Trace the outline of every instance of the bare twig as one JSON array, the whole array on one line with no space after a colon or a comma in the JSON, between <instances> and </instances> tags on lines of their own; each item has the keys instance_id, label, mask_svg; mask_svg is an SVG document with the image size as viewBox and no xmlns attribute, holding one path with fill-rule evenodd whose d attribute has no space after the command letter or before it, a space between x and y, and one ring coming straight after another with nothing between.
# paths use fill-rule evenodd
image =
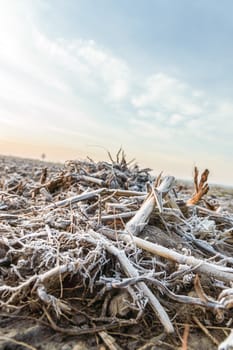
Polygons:
<instances>
[{"instance_id":1,"label":"bare twig","mask_svg":"<svg viewBox=\"0 0 233 350\"><path fill-rule=\"evenodd\" d=\"M0 340L3 340L17 345L22 346L28 349L33 350L37 350L36 348L31 345L21 341L19 341L15 339L5 336L0 335ZM6 347L5 345L4 349Z\"/></svg>"},{"instance_id":2,"label":"bare twig","mask_svg":"<svg viewBox=\"0 0 233 350\"><path fill-rule=\"evenodd\" d=\"M208 330L199 320L196 316L194 316L192 317L194 321L199 327L207 336L212 342L215 345L219 345L219 341L213 336L212 336Z\"/></svg>"}]
</instances>

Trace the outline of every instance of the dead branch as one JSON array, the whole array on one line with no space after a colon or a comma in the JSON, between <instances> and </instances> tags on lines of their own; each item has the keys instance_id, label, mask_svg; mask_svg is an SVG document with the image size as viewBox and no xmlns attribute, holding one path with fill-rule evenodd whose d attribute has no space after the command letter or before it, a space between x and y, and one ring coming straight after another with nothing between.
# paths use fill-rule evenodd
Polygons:
<instances>
[{"instance_id":1,"label":"dead branch","mask_svg":"<svg viewBox=\"0 0 233 350\"><path fill-rule=\"evenodd\" d=\"M136 235L137 236L144 228L146 224L147 224L151 214L156 204L157 202L157 204L160 209L161 212L162 210L162 197L164 197L169 191L172 187L174 182L174 177L170 176L166 176L168 177L165 177L161 184L156 188L156 191L153 191L148 197L142 205L141 207L135 215L127 224L125 230L132 235Z\"/></svg>"},{"instance_id":2,"label":"dead branch","mask_svg":"<svg viewBox=\"0 0 233 350\"><path fill-rule=\"evenodd\" d=\"M146 241L138 237L131 236L127 234L122 234L118 237L125 242L136 244L136 246L149 252L165 258L169 260L174 261L180 264L185 264L191 266L196 269L197 272L203 273L214 277L218 279L223 281L230 282L233 280L233 269L223 266L218 265L204 261L205 260L198 259L192 256L186 256L169 249L157 244Z\"/></svg>"},{"instance_id":3,"label":"dead branch","mask_svg":"<svg viewBox=\"0 0 233 350\"><path fill-rule=\"evenodd\" d=\"M209 190L209 187L207 183L209 173L209 169L205 169L201 176L199 183L198 182L198 170L196 166L194 169L194 182L195 192L191 198L187 201L187 205L194 205L198 203L202 198Z\"/></svg>"},{"instance_id":4,"label":"dead branch","mask_svg":"<svg viewBox=\"0 0 233 350\"><path fill-rule=\"evenodd\" d=\"M90 230L90 235L95 239L102 242L102 243L107 250L108 251L115 256L116 256L125 272L126 272L127 276L132 277L137 277L139 276L138 272L132 265L129 260L126 256L124 251L117 248L108 240L98 233ZM171 333L175 331L168 316L166 312L157 299L143 281L138 283L139 288L143 291L144 296L148 298L150 305L160 320L164 327L167 333Z\"/></svg>"}]
</instances>

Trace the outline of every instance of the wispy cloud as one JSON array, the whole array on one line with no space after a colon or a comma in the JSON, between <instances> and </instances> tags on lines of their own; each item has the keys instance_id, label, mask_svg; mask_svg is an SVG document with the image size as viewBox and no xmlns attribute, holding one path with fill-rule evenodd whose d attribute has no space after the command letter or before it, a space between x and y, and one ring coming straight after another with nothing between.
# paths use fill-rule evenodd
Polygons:
<instances>
[{"instance_id":1,"label":"wispy cloud","mask_svg":"<svg viewBox=\"0 0 233 350\"><path fill-rule=\"evenodd\" d=\"M210 153L216 152L217 144L216 135L220 137L227 134L233 125L232 117L233 109L233 103L222 99L217 100L206 92L193 88L186 83L171 76L162 73L158 73L145 79L140 87L140 91L137 95L132 97L132 104L137 114L132 121L135 125L141 123L142 129L148 130L147 135L159 134L159 139L170 140L170 145L174 150L189 140L189 146L186 152L194 152L202 147L207 147ZM225 143L232 142L229 134L227 139L222 139L220 149L224 147Z\"/></svg>"},{"instance_id":2,"label":"wispy cloud","mask_svg":"<svg viewBox=\"0 0 233 350\"><path fill-rule=\"evenodd\" d=\"M140 108L150 108L155 111L162 109L164 112L171 113L177 112L189 116L199 114L203 111L198 105L200 101L201 103L202 92L197 91L193 91L188 85L181 81L173 77L167 75L163 73L158 73L153 75L146 79L144 83L141 87L144 91L140 94L133 98L132 102L135 107Z\"/></svg>"}]
</instances>

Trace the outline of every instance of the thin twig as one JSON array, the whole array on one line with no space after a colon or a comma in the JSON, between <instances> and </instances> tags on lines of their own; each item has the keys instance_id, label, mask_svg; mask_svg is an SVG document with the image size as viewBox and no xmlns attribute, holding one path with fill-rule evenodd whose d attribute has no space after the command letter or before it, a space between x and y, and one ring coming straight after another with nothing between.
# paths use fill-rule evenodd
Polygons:
<instances>
[{"instance_id":1,"label":"thin twig","mask_svg":"<svg viewBox=\"0 0 233 350\"><path fill-rule=\"evenodd\" d=\"M15 339L5 336L0 335L0 340L5 340L5 341L13 343L31 350L37 350L36 348L31 345L21 341L19 341Z\"/></svg>"}]
</instances>

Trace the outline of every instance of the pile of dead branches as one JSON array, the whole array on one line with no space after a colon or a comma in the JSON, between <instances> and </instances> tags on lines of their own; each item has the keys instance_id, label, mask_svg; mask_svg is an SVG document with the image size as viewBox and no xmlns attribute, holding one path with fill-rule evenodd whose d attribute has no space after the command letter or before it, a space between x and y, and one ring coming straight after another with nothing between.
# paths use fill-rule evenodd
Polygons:
<instances>
[{"instance_id":1,"label":"pile of dead branches","mask_svg":"<svg viewBox=\"0 0 233 350\"><path fill-rule=\"evenodd\" d=\"M164 340L167 334L174 334L173 343L182 344L182 349L187 349L189 327L199 327L215 346L220 344L232 326L233 290L233 246L233 213L221 212L221 207L206 196L208 189L208 170L204 171L199 181L196 167L194 175L194 194L178 185L172 176L150 176L150 169L141 169L132 162L127 163L124 152L120 150L115 160L111 158L111 162L95 162L90 159L83 161L67 161L64 166L40 162L2 158L1 166L0 199L0 311L2 315L15 314L33 315L51 326L55 331L74 336L96 333L109 349L134 348L148 349L170 343ZM123 327L126 335L117 345L109 332ZM208 330L209 325L223 330L217 337ZM228 340L220 349L227 349Z\"/></svg>"}]
</instances>

